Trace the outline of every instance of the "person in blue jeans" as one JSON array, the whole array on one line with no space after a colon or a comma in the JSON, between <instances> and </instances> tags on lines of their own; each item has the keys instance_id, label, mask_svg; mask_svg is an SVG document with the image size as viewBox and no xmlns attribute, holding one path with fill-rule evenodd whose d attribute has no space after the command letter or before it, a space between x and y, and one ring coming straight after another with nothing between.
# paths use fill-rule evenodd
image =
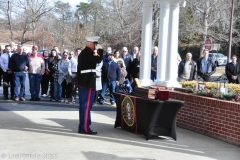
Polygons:
<instances>
[{"instance_id":1,"label":"person in blue jeans","mask_svg":"<svg viewBox=\"0 0 240 160\"><path fill-rule=\"evenodd\" d=\"M59 73L58 66L59 63L57 62L53 67L52 69L54 70L54 75L53 73L54 79L54 92L53 97L51 101L53 102L57 101L61 101L62 97L61 99L62 95L62 87L60 83L58 81L59 77Z\"/></svg>"},{"instance_id":2,"label":"person in blue jeans","mask_svg":"<svg viewBox=\"0 0 240 160\"><path fill-rule=\"evenodd\" d=\"M23 71L19 72L15 72L13 73L14 83L14 92L15 96L14 100L17 101L25 101L24 95L25 89L26 73ZM20 86L20 94L18 91L18 86Z\"/></svg>"},{"instance_id":3,"label":"person in blue jeans","mask_svg":"<svg viewBox=\"0 0 240 160\"><path fill-rule=\"evenodd\" d=\"M19 45L18 44L18 49L17 53L12 55L9 62L9 71L13 73L14 83L14 92L15 96L14 100L17 101L25 101L24 97L25 85L26 75L24 71L27 71L28 67L27 66L29 62L27 56L22 54L23 52L23 46ZM20 93L18 92L18 88L20 85Z\"/></svg>"},{"instance_id":4,"label":"person in blue jeans","mask_svg":"<svg viewBox=\"0 0 240 160\"><path fill-rule=\"evenodd\" d=\"M43 73L44 75L45 69L45 64L43 58L38 56L38 47L37 45L33 45L32 50L32 56L29 57L29 69L28 74L29 72L29 77L30 89L31 97L30 101L38 101L40 100L39 95L40 89L40 85L42 78Z\"/></svg>"},{"instance_id":5,"label":"person in blue jeans","mask_svg":"<svg viewBox=\"0 0 240 160\"><path fill-rule=\"evenodd\" d=\"M111 105L115 105L115 100L113 94L113 92L115 92L116 85L119 85L119 81L121 76L121 71L119 65L115 62L114 61L114 55L113 53L109 53L108 56L108 61L103 62L102 71L102 90L100 96L99 103L102 104L104 103L105 92L106 92L107 87L109 87L110 95L110 101Z\"/></svg>"},{"instance_id":6,"label":"person in blue jeans","mask_svg":"<svg viewBox=\"0 0 240 160\"><path fill-rule=\"evenodd\" d=\"M49 73L50 71L48 67L49 65L48 66L49 60L49 55L48 50L44 50L43 54L45 65L45 71L43 75L42 74L41 87L41 96L43 97L47 97L48 95L47 91L48 93L49 79L50 81L49 76L50 78Z\"/></svg>"},{"instance_id":7,"label":"person in blue jeans","mask_svg":"<svg viewBox=\"0 0 240 160\"><path fill-rule=\"evenodd\" d=\"M77 84L79 88L79 118L78 133L83 134L87 134L96 135L98 131L95 131L90 128L91 123L91 111L96 91L97 87L96 86L96 64L101 62L103 57L103 50L100 44L98 44L98 39L101 37L96 36L92 36L90 37L86 37L87 43L86 41L86 46L78 57L78 62L77 73L78 77ZM97 52L93 52L96 48Z\"/></svg>"}]
</instances>

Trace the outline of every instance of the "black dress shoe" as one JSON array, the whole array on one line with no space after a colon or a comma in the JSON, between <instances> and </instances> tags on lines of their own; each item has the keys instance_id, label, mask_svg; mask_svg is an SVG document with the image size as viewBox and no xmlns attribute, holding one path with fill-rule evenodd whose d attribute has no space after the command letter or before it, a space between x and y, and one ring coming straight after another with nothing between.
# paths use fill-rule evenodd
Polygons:
<instances>
[{"instance_id":1,"label":"black dress shoe","mask_svg":"<svg viewBox=\"0 0 240 160\"><path fill-rule=\"evenodd\" d=\"M35 98L31 98L30 101L35 101Z\"/></svg>"},{"instance_id":2,"label":"black dress shoe","mask_svg":"<svg viewBox=\"0 0 240 160\"><path fill-rule=\"evenodd\" d=\"M83 134L87 134L96 135L97 133L98 132L91 130L93 131L88 132L80 131L77 133Z\"/></svg>"},{"instance_id":3,"label":"black dress shoe","mask_svg":"<svg viewBox=\"0 0 240 160\"><path fill-rule=\"evenodd\" d=\"M3 100L8 100L8 97L4 97Z\"/></svg>"},{"instance_id":4,"label":"black dress shoe","mask_svg":"<svg viewBox=\"0 0 240 160\"><path fill-rule=\"evenodd\" d=\"M40 101L42 99L38 98L35 98L35 101Z\"/></svg>"}]
</instances>

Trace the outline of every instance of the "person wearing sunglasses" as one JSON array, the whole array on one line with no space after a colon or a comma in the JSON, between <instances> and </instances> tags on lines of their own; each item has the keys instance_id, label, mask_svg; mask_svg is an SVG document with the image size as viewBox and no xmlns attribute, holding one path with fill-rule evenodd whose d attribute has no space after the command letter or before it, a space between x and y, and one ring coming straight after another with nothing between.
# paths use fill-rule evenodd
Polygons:
<instances>
[{"instance_id":1,"label":"person wearing sunglasses","mask_svg":"<svg viewBox=\"0 0 240 160\"><path fill-rule=\"evenodd\" d=\"M71 60L72 57L74 57L74 52L72 51L70 52L69 53L68 59Z\"/></svg>"},{"instance_id":2,"label":"person wearing sunglasses","mask_svg":"<svg viewBox=\"0 0 240 160\"><path fill-rule=\"evenodd\" d=\"M211 75L215 73L216 71L216 67L215 63L214 63L212 58L207 55L209 55L209 51L208 49L204 49L203 52L203 56L197 60L197 73L198 79L202 78L205 81L211 81Z\"/></svg>"},{"instance_id":3,"label":"person wearing sunglasses","mask_svg":"<svg viewBox=\"0 0 240 160\"><path fill-rule=\"evenodd\" d=\"M128 52L128 51L127 47L123 47L122 50L122 58L126 67L127 73L128 73L126 79L127 77L130 82L131 82L131 78L132 80L131 75L131 69L132 61L132 57Z\"/></svg>"}]
</instances>

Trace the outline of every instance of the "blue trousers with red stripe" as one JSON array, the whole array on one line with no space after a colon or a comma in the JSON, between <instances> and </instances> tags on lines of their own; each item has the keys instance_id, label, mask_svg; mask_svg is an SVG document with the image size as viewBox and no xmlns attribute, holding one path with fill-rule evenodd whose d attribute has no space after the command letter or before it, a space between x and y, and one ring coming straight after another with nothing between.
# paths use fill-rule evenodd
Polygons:
<instances>
[{"instance_id":1,"label":"blue trousers with red stripe","mask_svg":"<svg viewBox=\"0 0 240 160\"><path fill-rule=\"evenodd\" d=\"M93 102L95 97L95 93L96 91L94 89L79 87L79 120L80 120L78 130L79 132L83 132L87 133L92 131L91 130L89 126L91 125L91 119L90 110L91 112Z\"/></svg>"}]
</instances>

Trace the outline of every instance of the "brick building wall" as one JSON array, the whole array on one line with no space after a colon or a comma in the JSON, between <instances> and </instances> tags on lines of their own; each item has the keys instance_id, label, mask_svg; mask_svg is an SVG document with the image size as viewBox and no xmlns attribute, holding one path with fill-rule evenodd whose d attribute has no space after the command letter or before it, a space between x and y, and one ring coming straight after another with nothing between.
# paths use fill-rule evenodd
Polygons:
<instances>
[{"instance_id":1,"label":"brick building wall","mask_svg":"<svg viewBox=\"0 0 240 160\"><path fill-rule=\"evenodd\" d=\"M240 103L222 100L214 98L200 96L176 91L170 91L170 98L185 101L185 103L178 114L177 121L177 126L183 128L207 135L214 138L236 145L236 146L240 146Z\"/></svg>"}]
</instances>

